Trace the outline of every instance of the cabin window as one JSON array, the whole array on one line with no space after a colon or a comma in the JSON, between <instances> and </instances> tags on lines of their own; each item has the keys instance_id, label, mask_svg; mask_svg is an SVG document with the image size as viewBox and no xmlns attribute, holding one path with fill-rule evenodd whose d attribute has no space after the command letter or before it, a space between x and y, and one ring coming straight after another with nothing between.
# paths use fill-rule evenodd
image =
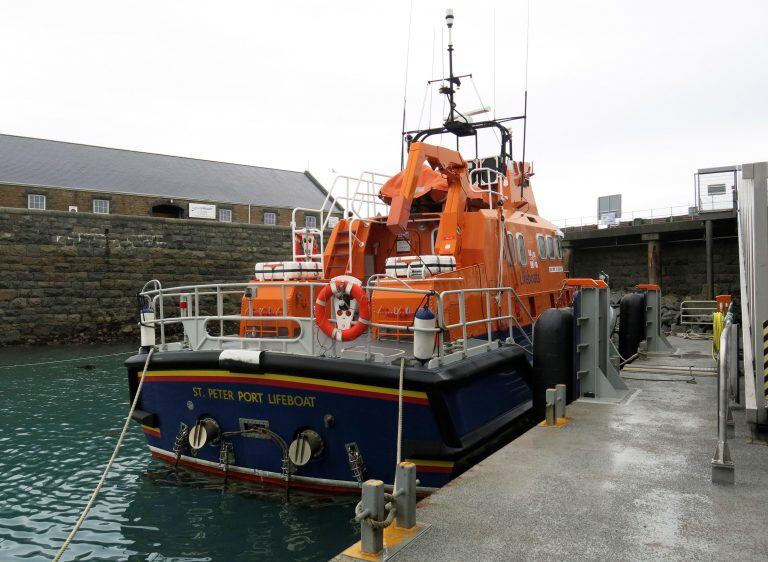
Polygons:
<instances>
[{"instance_id":1,"label":"cabin window","mask_svg":"<svg viewBox=\"0 0 768 562\"><path fill-rule=\"evenodd\" d=\"M537 233L536 238L537 242L538 252L540 259L545 260L547 259L547 252L546 243L543 235Z\"/></svg>"},{"instance_id":2,"label":"cabin window","mask_svg":"<svg viewBox=\"0 0 768 562\"><path fill-rule=\"evenodd\" d=\"M515 247L514 234L508 231L506 238L505 251L506 259L509 265L513 265L514 259Z\"/></svg>"},{"instance_id":3,"label":"cabin window","mask_svg":"<svg viewBox=\"0 0 768 562\"><path fill-rule=\"evenodd\" d=\"M546 236L546 244L548 259L553 260L556 258L554 241L552 236Z\"/></svg>"},{"instance_id":4,"label":"cabin window","mask_svg":"<svg viewBox=\"0 0 768 562\"><path fill-rule=\"evenodd\" d=\"M526 265L527 261L526 254L525 241L524 237L522 233L517 233L516 237L518 257L521 265Z\"/></svg>"},{"instance_id":5,"label":"cabin window","mask_svg":"<svg viewBox=\"0 0 768 562\"><path fill-rule=\"evenodd\" d=\"M558 235L555 239L555 250L557 259L562 259L562 237Z\"/></svg>"},{"instance_id":6,"label":"cabin window","mask_svg":"<svg viewBox=\"0 0 768 562\"><path fill-rule=\"evenodd\" d=\"M28 209L46 210L46 196L39 194L28 194Z\"/></svg>"}]
</instances>

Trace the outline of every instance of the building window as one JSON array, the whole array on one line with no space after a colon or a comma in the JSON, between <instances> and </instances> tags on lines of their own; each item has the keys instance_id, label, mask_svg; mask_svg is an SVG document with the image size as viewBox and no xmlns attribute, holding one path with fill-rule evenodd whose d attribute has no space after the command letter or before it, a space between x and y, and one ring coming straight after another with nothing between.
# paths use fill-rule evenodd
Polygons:
<instances>
[{"instance_id":1,"label":"building window","mask_svg":"<svg viewBox=\"0 0 768 562\"><path fill-rule=\"evenodd\" d=\"M340 219L336 216L330 216L328 220L328 227L332 228L336 226L337 225Z\"/></svg>"},{"instance_id":2,"label":"building window","mask_svg":"<svg viewBox=\"0 0 768 562\"><path fill-rule=\"evenodd\" d=\"M102 214L109 214L110 210L110 201L105 199L93 199L93 213Z\"/></svg>"},{"instance_id":3,"label":"building window","mask_svg":"<svg viewBox=\"0 0 768 562\"><path fill-rule=\"evenodd\" d=\"M273 212L264 212L264 224L269 225L276 225L277 219L277 213Z\"/></svg>"},{"instance_id":4,"label":"building window","mask_svg":"<svg viewBox=\"0 0 768 562\"><path fill-rule=\"evenodd\" d=\"M305 227L308 228L317 228L317 217L312 215L306 215L305 218Z\"/></svg>"},{"instance_id":5,"label":"building window","mask_svg":"<svg viewBox=\"0 0 768 562\"><path fill-rule=\"evenodd\" d=\"M219 222L232 222L233 217L231 209L225 209L221 208L218 211Z\"/></svg>"},{"instance_id":6,"label":"building window","mask_svg":"<svg viewBox=\"0 0 768 562\"><path fill-rule=\"evenodd\" d=\"M28 209L33 209L46 210L46 196L38 194L28 194Z\"/></svg>"}]
</instances>

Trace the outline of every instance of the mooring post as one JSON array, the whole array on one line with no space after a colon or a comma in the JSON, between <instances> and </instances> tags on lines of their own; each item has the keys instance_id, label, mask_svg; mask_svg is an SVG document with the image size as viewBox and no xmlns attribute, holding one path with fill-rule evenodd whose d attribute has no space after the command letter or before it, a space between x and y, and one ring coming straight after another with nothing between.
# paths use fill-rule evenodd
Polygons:
<instances>
[{"instance_id":1,"label":"mooring post","mask_svg":"<svg viewBox=\"0 0 768 562\"><path fill-rule=\"evenodd\" d=\"M556 392L557 392L555 388L550 388L546 390L546 423L549 425L556 425L556 415L555 410L556 396Z\"/></svg>"},{"instance_id":2,"label":"mooring post","mask_svg":"<svg viewBox=\"0 0 768 562\"><path fill-rule=\"evenodd\" d=\"M557 384L555 388L556 392L555 411L555 415L556 419L561 419L565 418L566 414L566 384Z\"/></svg>"},{"instance_id":3,"label":"mooring post","mask_svg":"<svg viewBox=\"0 0 768 562\"><path fill-rule=\"evenodd\" d=\"M383 548L383 529L374 527L363 520L370 518L379 521L384 520L384 510L385 506L384 497L384 485L382 481L378 480L368 480L362 484L362 511L356 515L355 519L361 522L361 551L366 554L378 554Z\"/></svg>"},{"instance_id":4,"label":"mooring post","mask_svg":"<svg viewBox=\"0 0 768 562\"><path fill-rule=\"evenodd\" d=\"M404 461L398 464L396 470L395 486L396 526L400 528L409 529L413 528L416 523L416 468L415 463Z\"/></svg>"}]
</instances>

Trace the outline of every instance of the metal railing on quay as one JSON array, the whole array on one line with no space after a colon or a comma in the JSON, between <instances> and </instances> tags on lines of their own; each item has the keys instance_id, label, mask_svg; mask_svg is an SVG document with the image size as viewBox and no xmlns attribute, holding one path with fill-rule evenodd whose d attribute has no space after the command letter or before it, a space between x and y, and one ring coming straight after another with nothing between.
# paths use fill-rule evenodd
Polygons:
<instances>
[{"instance_id":1,"label":"metal railing on quay","mask_svg":"<svg viewBox=\"0 0 768 562\"><path fill-rule=\"evenodd\" d=\"M717 302L708 300L687 300L681 302L680 311L681 316L680 321L680 325L696 325L711 326L713 323L713 315L717 310Z\"/></svg>"},{"instance_id":2,"label":"metal railing on quay","mask_svg":"<svg viewBox=\"0 0 768 562\"><path fill-rule=\"evenodd\" d=\"M731 457L728 443L727 424L733 424L729 401L729 393L730 379L737 373L738 365L737 349L738 341L736 325L732 324L732 318L730 313L726 315L723 331L720 336L718 359L718 375L717 446L711 462L712 472L711 478L713 483L722 484L734 484L734 463Z\"/></svg>"},{"instance_id":3,"label":"metal railing on quay","mask_svg":"<svg viewBox=\"0 0 768 562\"><path fill-rule=\"evenodd\" d=\"M559 219L551 221L561 229L577 230L608 228L622 226L631 226L634 222L639 220L650 223L663 222L671 220L695 220L699 214L695 207L686 205L673 206L621 212L621 216L610 221L601 219L595 215Z\"/></svg>"}]
</instances>

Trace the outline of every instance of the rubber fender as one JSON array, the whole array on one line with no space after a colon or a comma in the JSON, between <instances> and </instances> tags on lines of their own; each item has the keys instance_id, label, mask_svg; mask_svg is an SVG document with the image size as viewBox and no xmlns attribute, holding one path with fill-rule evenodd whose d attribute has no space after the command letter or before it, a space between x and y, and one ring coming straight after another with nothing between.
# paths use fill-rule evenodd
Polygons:
<instances>
[{"instance_id":1,"label":"rubber fender","mask_svg":"<svg viewBox=\"0 0 768 562\"><path fill-rule=\"evenodd\" d=\"M623 296L620 301L619 328L619 353L623 359L627 359L636 354L640 343L645 339L645 298L643 294L639 293L630 293Z\"/></svg>"},{"instance_id":2,"label":"rubber fender","mask_svg":"<svg viewBox=\"0 0 768 562\"><path fill-rule=\"evenodd\" d=\"M546 389L554 387L558 384L566 384L567 390L566 396L568 404L580 394L576 386L574 351L574 315L573 308L551 308L544 311L538 318L534 326L533 367L533 379L532 386L534 415L543 418L545 414L546 398Z\"/></svg>"}]
</instances>

